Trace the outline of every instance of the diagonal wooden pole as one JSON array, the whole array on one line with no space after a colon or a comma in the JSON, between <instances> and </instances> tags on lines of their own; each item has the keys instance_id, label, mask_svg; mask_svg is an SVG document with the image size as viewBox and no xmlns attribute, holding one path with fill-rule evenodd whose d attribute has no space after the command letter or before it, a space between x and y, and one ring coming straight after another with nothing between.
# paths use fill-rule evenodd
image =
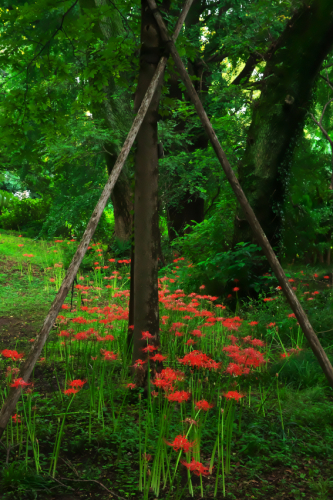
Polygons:
<instances>
[{"instance_id":1,"label":"diagonal wooden pole","mask_svg":"<svg viewBox=\"0 0 333 500\"><path fill-rule=\"evenodd\" d=\"M69 267L66 275L50 309L42 327L26 360L20 370L18 377L27 382L44 346L52 326L53 325L75 277L105 207L135 139L148 109L156 88L163 74L167 61L167 57L161 57L155 73L145 95L131 128L105 187L91 217L81 241ZM0 439L3 434L9 419L13 412L21 393L21 387L11 389L8 396L4 403L0 413ZM182 11L177 22L172 40L176 41L185 19L193 0L186 0Z\"/></svg>"},{"instance_id":2,"label":"diagonal wooden pole","mask_svg":"<svg viewBox=\"0 0 333 500\"><path fill-rule=\"evenodd\" d=\"M298 299L294 293L276 256L249 203L234 173L220 144L213 128L191 81L189 76L176 48L173 40L169 38L168 32L160 12L157 8L155 0L147 0L160 29L162 39L168 43L170 52L174 60L175 65L201 120L203 126L210 140L214 150L230 184L242 208L256 238L263 250L298 321L331 387L333 388L333 368L310 323Z\"/></svg>"}]
</instances>

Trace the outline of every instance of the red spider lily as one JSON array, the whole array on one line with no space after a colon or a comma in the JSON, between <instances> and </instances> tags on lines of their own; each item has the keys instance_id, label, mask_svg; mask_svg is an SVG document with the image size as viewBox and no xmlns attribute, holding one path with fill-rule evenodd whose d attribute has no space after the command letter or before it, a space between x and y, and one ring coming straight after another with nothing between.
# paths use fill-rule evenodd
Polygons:
<instances>
[{"instance_id":1,"label":"red spider lily","mask_svg":"<svg viewBox=\"0 0 333 500\"><path fill-rule=\"evenodd\" d=\"M142 340L145 340L150 339L155 337L152 335L147 331L143 332L142 333Z\"/></svg>"},{"instance_id":2,"label":"red spider lily","mask_svg":"<svg viewBox=\"0 0 333 500\"><path fill-rule=\"evenodd\" d=\"M157 387L161 388L166 391L171 391L174 389L171 382L167 381L162 378L158 377L155 377L157 378L153 381L151 381L151 384L155 385Z\"/></svg>"},{"instance_id":3,"label":"red spider lily","mask_svg":"<svg viewBox=\"0 0 333 500\"><path fill-rule=\"evenodd\" d=\"M65 330L63 331L61 331L60 334L57 335L60 337L68 337L70 336L70 332L69 332Z\"/></svg>"},{"instance_id":4,"label":"red spider lily","mask_svg":"<svg viewBox=\"0 0 333 500\"><path fill-rule=\"evenodd\" d=\"M160 375L164 380L171 381L171 382L178 381L183 381L184 379L184 373L180 371L176 371L169 367L164 369L163 369Z\"/></svg>"},{"instance_id":5,"label":"red spider lily","mask_svg":"<svg viewBox=\"0 0 333 500\"><path fill-rule=\"evenodd\" d=\"M234 318L223 318L222 321L222 325L225 327L229 330L239 330L237 329L241 326L241 322L240 318L236 317Z\"/></svg>"},{"instance_id":6,"label":"red spider lily","mask_svg":"<svg viewBox=\"0 0 333 500\"><path fill-rule=\"evenodd\" d=\"M225 371L229 374L235 376L240 376L245 373L249 373L249 368L245 368L245 369L239 365L234 363L230 363Z\"/></svg>"},{"instance_id":7,"label":"red spider lily","mask_svg":"<svg viewBox=\"0 0 333 500\"><path fill-rule=\"evenodd\" d=\"M70 308L69 305L65 304L64 304L60 307L63 309L68 310Z\"/></svg>"},{"instance_id":8,"label":"red spider lily","mask_svg":"<svg viewBox=\"0 0 333 500\"><path fill-rule=\"evenodd\" d=\"M205 354L200 351L196 350L193 350L193 351L185 355L183 359L178 359L179 362L185 365L189 365L193 367L202 368L215 369L220 366L220 363L215 362Z\"/></svg>"},{"instance_id":9,"label":"red spider lily","mask_svg":"<svg viewBox=\"0 0 333 500\"><path fill-rule=\"evenodd\" d=\"M223 347L223 349L222 350L229 353L234 353L239 351L240 347L237 345L228 345L230 346Z\"/></svg>"},{"instance_id":10,"label":"red spider lily","mask_svg":"<svg viewBox=\"0 0 333 500\"><path fill-rule=\"evenodd\" d=\"M24 357L24 353L20 353L20 355L17 351L13 350L10 350L6 349L1 352L1 353L4 357L9 358L13 359L11 360L16 360L21 359Z\"/></svg>"},{"instance_id":11,"label":"red spider lily","mask_svg":"<svg viewBox=\"0 0 333 500\"><path fill-rule=\"evenodd\" d=\"M79 392L79 389L70 388L63 391L64 394L69 396L70 395L75 394Z\"/></svg>"},{"instance_id":12,"label":"red spider lily","mask_svg":"<svg viewBox=\"0 0 333 500\"><path fill-rule=\"evenodd\" d=\"M144 364L148 361L144 361L140 359L138 359L132 366L137 369L143 369L143 364Z\"/></svg>"},{"instance_id":13,"label":"red spider lily","mask_svg":"<svg viewBox=\"0 0 333 500\"><path fill-rule=\"evenodd\" d=\"M164 355L158 353L153 356L149 358L153 361L155 361L162 362L167 359L167 356L162 356Z\"/></svg>"},{"instance_id":14,"label":"red spider lily","mask_svg":"<svg viewBox=\"0 0 333 500\"><path fill-rule=\"evenodd\" d=\"M16 414L12 416L12 421L15 423L21 423L20 417L22 416Z\"/></svg>"},{"instance_id":15,"label":"red spider lily","mask_svg":"<svg viewBox=\"0 0 333 500\"><path fill-rule=\"evenodd\" d=\"M265 344L262 340L258 339L253 339L249 342L254 346L264 346Z\"/></svg>"},{"instance_id":16,"label":"red spider lily","mask_svg":"<svg viewBox=\"0 0 333 500\"><path fill-rule=\"evenodd\" d=\"M274 322L269 323L266 327L268 328L272 328L276 326L276 323Z\"/></svg>"},{"instance_id":17,"label":"red spider lily","mask_svg":"<svg viewBox=\"0 0 333 500\"><path fill-rule=\"evenodd\" d=\"M201 331L196 329L197 330L193 330L191 333L191 335L198 337L204 337L205 335L204 333L203 335Z\"/></svg>"},{"instance_id":18,"label":"red spider lily","mask_svg":"<svg viewBox=\"0 0 333 500\"><path fill-rule=\"evenodd\" d=\"M128 383L126 386L126 388L130 388L131 390L135 388L136 388L136 384L132 383Z\"/></svg>"},{"instance_id":19,"label":"red spider lily","mask_svg":"<svg viewBox=\"0 0 333 500\"><path fill-rule=\"evenodd\" d=\"M154 351L158 349L158 347L153 346L149 345L141 350L146 353L148 352L149 353Z\"/></svg>"},{"instance_id":20,"label":"red spider lily","mask_svg":"<svg viewBox=\"0 0 333 500\"><path fill-rule=\"evenodd\" d=\"M104 359L107 361L116 360L118 355L112 351L105 351L102 353L102 349L101 348L101 353L104 355Z\"/></svg>"},{"instance_id":21,"label":"red spider lily","mask_svg":"<svg viewBox=\"0 0 333 500\"><path fill-rule=\"evenodd\" d=\"M166 444L173 447L174 451L179 451L180 449L184 451L186 453L188 453L190 449L194 446L195 442L189 442L186 437L185 435L177 435L172 443L165 441Z\"/></svg>"},{"instance_id":22,"label":"red spider lily","mask_svg":"<svg viewBox=\"0 0 333 500\"><path fill-rule=\"evenodd\" d=\"M175 392L166 396L169 401L172 402L176 402L181 403L185 401L186 402L190 398L191 394L190 392L182 391L175 391Z\"/></svg>"},{"instance_id":23,"label":"red spider lily","mask_svg":"<svg viewBox=\"0 0 333 500\"><path fill-rule=\"evenodd\" d=\"M156 397L160 394L156 391L151 391L151 395L152 397Z\"/></svg>"},{"instance_id":24,"label":"red spider lily","mask_svg":"<svg viewBox=\"0 0 333 500\"><path fill-rule=\"evenodd\" d=\"M186 461L181 460L181 462L187 469L191 471L198 476L202 475L206 476L209 475L209 467L207 467L203 466L203 464L199 462L194 460L193 456L192 459L191 463L187 463Z\"/></svg>"},{"instance_id":25,"label":"red spider lily","mask_svg":"<svg viewBox=\"0 0 333 500\"><path fill-rule=\"evenodd\" d=\"M19 244L18 247L24 247L24 244Z\"/></svg>"},{"instance_id":26,"label":"red spider lily","mask_svg":"<svg viewBox=\"0 0 333 500\"><path fill-rule=\"evenodd\" d=\"M86 380L74 379L76 380L68 381L68 385L71 387L78 388L82 388L85 383L86 385L87 380Z\"/></svg>"},{"instance_id":27,"label":"red spider lily","mask_svg":"<svg viewBox=\"0 0 333 500\"><path fill-rule=\"evenodd\" d=\"M234 287L233 290L234 292L238 292L240 290L239 287Z\"/></svg>"},{"instance_id":28,"label":"red spider lily","mask_svg":"<svg viewBox=\"0 0 333 500\"><path fill-rule=\"evenodd\" d=\"M10 385L11 387L15 387L15 388L28 386L31 385L31 384L24 381L21 377L17 379L11 384Z\"/></svg>"},{"instance_id":29,"label":"red spider lily","mask_svg":"<svg viewBox=\"0 0 333 500\"><path fill-rule=\"evenodd\" d=\"M199 409L203 409L201 410L207 411L214 406L213 404L209 404L206 400L201 400L196 403L195 402L195 406Z\"/></svg>"},{"instance_id":30,"label":"red spider lily","mask_svg":"<svg viewBox=\"0 0 333 500\"><path fill-rule=\"evenodd\" d=\"M259 324L258 323L257 321L253 321L249 323L250 326L254 326Z\"/></svg>"},{"instance_id":31,"label":"red spider lily","mask_svg":"<svg viewBox=\"0 0 333 500\"><path fill-rule=\"evenodd\" d=\"M76 340L80 340L79 341L83 340L87 340L88 337L86 332L82 331L83 332L79 332L75 335L72 337Z\"/></svg>"},{"instance_id":32,"label":"red spider lily","mask_svg":"<svg viewBox=\"0 0 333 500\"><path fill-rule=\"evenodd\" d=\"M235 399L237 401L243 397L245 396L241 394L236 391L229 391L227 392L229 393L223 394L226 398L227 399Z\"/></svg>"},{"instance_id":33,"label":"red spider lily","mask_svg":"<svg viewBox=\"0 0 333 500\"><path fill-rule=\"evenodd\" d=\"M324 279L330 279L330 276L324 276Z\"/></svg>"},{"instance_id":34,"label":"red spider lily","mask_svg":"<svg viewBox=\"0 0 333 500\"><path fill-rule=\"evenodd\" d=\"M294 313L290 313L292 314L288 314L288 317L291 318L296 318L296 317Z\"/></svg>"},{"instance_id":35,"label":"red spider lily","mask_svg":"<svg viewBox=\"0 0 333 500\"><path fill-rule=\"evenodd\" d=\"M192 339L190 339L186 341L185 344L188 345L194 345L196 342Z\"/></svg>"},{"instance_id":36,"label":"red spider lily","mask_svg":"<svg viewBox=\"0 0 333 500\"><path fill-rule=\"evenodd\" d=\"M175 331L174 335L177 337L179 337L183 336L183 333L179 332L180 331Z\"/></svg>"}]
</instances>

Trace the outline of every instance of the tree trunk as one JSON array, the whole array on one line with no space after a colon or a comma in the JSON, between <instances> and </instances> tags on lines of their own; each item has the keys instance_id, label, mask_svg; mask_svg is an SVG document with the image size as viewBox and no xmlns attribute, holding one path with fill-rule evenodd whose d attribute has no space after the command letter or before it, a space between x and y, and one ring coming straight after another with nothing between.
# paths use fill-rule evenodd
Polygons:
<instances>
[{"instance_id":1,"label":"tree trunk","mask_svg":"<svg viewBox=\"0 0 333 500\"><path fill-rule=\"evenodd\" d=\"M134 241L134 295L133 365L138 359L146 360L147 356L142 350L148 343L142 340L142 332L147 331L155 337L149 344L159 346L159 316L158 283L159 222L158 203L158 150L157 129L158 109L162 84L162 79L152 100L137 137L137 148L135 156ZM139 78L134 102L135 110L138 109L159 62L161 51L161 42L158 28L146 0L141 1L141 45ZM135 370L136 383L141 386L146 385L147 375L147 369L140 368Z\"/></svg>"},{"instance_id":2,"label":"tree trunk","mask_svg":"<svg viewBox=\"0 0 333 500\"><path fill-rule=\"evenodd\" d=\"M247 198L272 246L279 249L282 237L283 211L286 189L288 185L292 155L297 142L298 134L302 132L305 116L311 101L313 87L322 63L332 48L333 42L333 26L332 5L331 1L315 0L309 5L303 4L288 23L277 43L274 51L265 68L260 99L255 104L252 121L248 134L246 152L239 168L239 180ZM239 208L235 220L234 243L251 241L255 242L249 225Z\"/></svg>"},{"instance_id":3,"label":"tree trunk","mask_svg":"<svg viewBox=\"0 0 333 500\"><path fill-rule=\"evenodd\" d=\"M130 183L129 174L125 171L121 173L113 191L111 195L111 198L114 210L115 228L115 236L122 241L129 241L132 233L133 211L133 194ZM108 175L110 175L116 159L116 157L107 153L106 156L106 160L108 171Z\"/></svg>"}]
</instances>

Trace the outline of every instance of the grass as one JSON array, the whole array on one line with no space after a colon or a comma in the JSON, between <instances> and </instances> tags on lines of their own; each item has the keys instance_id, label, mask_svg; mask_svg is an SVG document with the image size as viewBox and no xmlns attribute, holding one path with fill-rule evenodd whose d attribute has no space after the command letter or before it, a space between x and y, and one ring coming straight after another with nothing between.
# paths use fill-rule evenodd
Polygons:
<instances>
[{"instance_id":1,"label":"grass","mask_svg":"<svg viewBox=\"0 0 333 500\"><path fill-rule=\"evenodd\" d=\"M198 291L192 296L183 296L180 283L170 281L177 273L170 273L160 282L161 298L161 354L168 356L163 366L184 372L184 377L172 384L176 390L191 391L192 395L185 403L169 402L163 389L152 387L159 395L146 398L143 389L126 387L132 382L129 358L126 354L128 291L128 263L109 263L104 246L94 245L76 279L87 289L74 288L72 310L69 296L32 375L33 386L24 391L2 441L3 452L0 456L0 488L3 499L120 498L173 500L190 498L263 499L301 499L324 500L332 498L333 404L332 392L316 360L301 333L283 297L276 289L269 292L274 301L264 302L263 297L255 303L237 305L240 322L226 306ZM35 242L26 238L1 234L0 239L0 350L13 349L26 354L41 325L63 276L66 265L77 244L73 242ZM311 319L320 317L320 311L326 311L327 323L331 313L331 289L324 280L289 270L298 288L297 292ZM235 376L225 371L232 361L241 368L241 358L230 359L233 343L241 350L249 348L253 339L259 340L254 356L264 360L247 375ZM193 456L212 472L196 476L177 460L180 453L167 444L187 433L189 442L195 443L190 454L181 453L180 460L190 461ZM194 350L202 351L222 366L216 369L196 369L178 362ZM16 375L8 377L8 367L15 368L20 362L1 356L0 365L1 396L3 400ZM69 382L78 379L85 382L75 395L64 394ZM330 358L332 341L329 331L321 340ZM214 406L207 411L199 410L194 404L201 400L206 400ZM223 395L233 390L244 396L237 402ZM95 333L88 333L86 340L78 340L81 332L88 332L91 327ZM290 350L297 345L303 349L296 355ZM185 418L196 420L196 425L184 422ZM197 330L206 336L201 337L191 334ZM184 343L191 339L197 343L192 346ZM105 355L105 351L116 353L116 357ZM321 328L326 329L325 320L321 318ZM174 265L188 265L184 260ZM206 319L224 317L210 322ZM179 330L184 336L174 336ZM24 258L23 253L34 254Z\"/></svg>"}]
</instances>

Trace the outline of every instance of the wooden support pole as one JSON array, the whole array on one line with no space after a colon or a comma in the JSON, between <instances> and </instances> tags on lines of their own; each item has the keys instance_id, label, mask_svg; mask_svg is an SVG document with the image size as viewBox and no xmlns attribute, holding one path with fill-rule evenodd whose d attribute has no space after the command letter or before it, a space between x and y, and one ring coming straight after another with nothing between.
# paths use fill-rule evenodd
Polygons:
<instances>
[{"instance_id":1,"label":"wooden support pole","mask_svg":"<svg viewBox=\"0 0 333 500\"><path fill-rule=\"evenodd\" d=\"M183 82L201 120L203 126L210 140L214 150L230 184L242 208L256 238L263 250L272 269L275 274L284 293L320 365L331 387L333 388L333 368L310 323L305 312L291 287L279 262L248 201L234 173L220 144L213 128L192 83L173 41L169 38L168 31L165 25L161 14L157 8L155 0L147 0L160 29L162 39L167 42L176 67Z\"/></svg>"},{"instance_id":2,"label":"wooden support pole","mask_svg":"<svg viewBox=\"0 0 333 500\"><path fill-rule=\"evenodd\" d=\"M42 327L26 360L20 370L18 377L27 382L38 359L52 327L77 273L80 265L106 205L124 164L142 123L152 99L159 81L163 74L167 61L167 57L161 57L159 63L126 139L109 178L91 217L78 248L67 271L66 275L49 311ZM21 393L21 387L11 389L8 396L4 403L0 413L0 439L3 434L9 420L15 409L16 405ZM189 10L193 0L186 0L184 7L177 22L172 40L176 40Z\"/></svg>"}]
</instances>

